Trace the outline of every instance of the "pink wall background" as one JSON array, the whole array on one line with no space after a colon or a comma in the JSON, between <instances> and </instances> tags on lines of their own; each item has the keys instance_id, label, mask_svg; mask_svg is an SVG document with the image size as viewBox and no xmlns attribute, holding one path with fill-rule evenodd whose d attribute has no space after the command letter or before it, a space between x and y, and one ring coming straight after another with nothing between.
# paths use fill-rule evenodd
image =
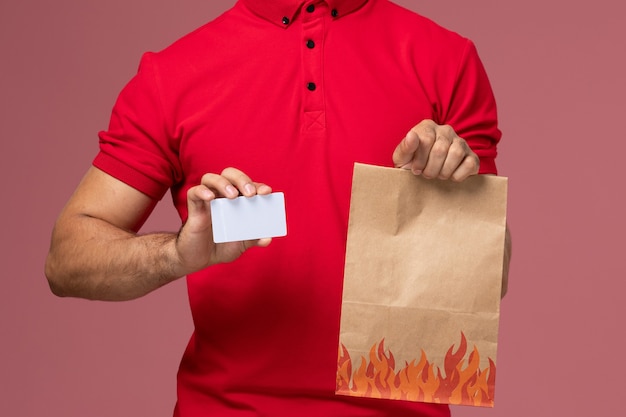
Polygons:
<instances>
[{"instance_id":1,"label":"pink wall background","mask_svg":"<svg viewBox=\"0 0 626 417\"><path fill-rule=\"evenodd\" d=\"M626 299L624 295L624 185L626 66L626 6L619 0L599 0L589 3L535 0L504 2L486 0L406 1L402 3L473 39L489 72L499 104L503 137L499 161L501 174L510 177L509 220L515 238L510 290L502 305L496 408L492 409L453 408L454 416L584 416L619 415L623 408L626 368L623 352ZM111 107L121 87L135 72L141 52L157 50L227 9L234 1L164 0L53 1L1 1L0 10L0 168L3 181L1 210L0 373L0 408L2 415L14 417L32 416L95 417L135 415L170 416L175 399L175 372L191 329L184 282L179 281L142 299L125 303L107 303L55 298L48 290L42 271L53 221L88 166L97 149L96 132L107 125ZM177 229L176 217L170 206L161 206L146 229Z\"/></svg>"}]
</instances>

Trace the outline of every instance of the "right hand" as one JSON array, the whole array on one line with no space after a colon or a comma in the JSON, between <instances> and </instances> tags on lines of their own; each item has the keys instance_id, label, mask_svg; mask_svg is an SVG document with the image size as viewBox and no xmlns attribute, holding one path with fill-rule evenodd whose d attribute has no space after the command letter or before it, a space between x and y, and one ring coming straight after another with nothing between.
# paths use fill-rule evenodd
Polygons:
<instances>
[{"instance_id":1,"label":"right hand","mask_svg":"<svg viewBox=\"0 0 626 417\"><path fill-rule=\"evenodd\" d=\"M271 238L221 243L217 244L213 242L210 202L216 198L222 197L233 199L241 195L248 197L271 194L272 188L265 184L254 182L243 172L234 168L225 168L220 175L210 173L203 175L200 184L189 189L187 194L188 216L187 220L181 229L176 240L176 249L183 271L185 275L205 268L214 264L234 261L248 249L255 246L264 247L271 243Z\"/></svg>"}]
</instances>

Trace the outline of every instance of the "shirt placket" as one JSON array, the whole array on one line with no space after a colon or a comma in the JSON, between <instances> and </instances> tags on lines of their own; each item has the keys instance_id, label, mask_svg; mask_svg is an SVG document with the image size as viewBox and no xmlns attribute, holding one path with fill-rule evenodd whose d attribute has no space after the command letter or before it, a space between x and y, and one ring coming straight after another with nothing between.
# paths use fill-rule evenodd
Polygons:
<instances>
[{"instance_id":1,"label":"shirt placket","mask_svg":"<svg viewBox=\"0 0 626 417\"><path fill-rule=\"evenodd\" d=\"M323 69L324 28L327 16L331 13L326 3L322 1L310 1L304 4L301 12L302 26L301 46L302 50L302 67L304 84L303 115L303 131L309 133L322 132L326 129L325 106L324 96L325 92Z\"/></svg>"}]
</instances>

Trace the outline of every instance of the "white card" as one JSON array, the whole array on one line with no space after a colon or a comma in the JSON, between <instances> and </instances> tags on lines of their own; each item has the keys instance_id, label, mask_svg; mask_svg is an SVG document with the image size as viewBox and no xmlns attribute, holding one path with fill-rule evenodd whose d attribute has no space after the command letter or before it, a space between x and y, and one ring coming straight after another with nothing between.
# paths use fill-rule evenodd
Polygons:
<instances>
[{"instance_id":1,"label":"white card","mask_svg":"<svg viewBox=\"0 0 626 417\"><path fill-rule=\"evenodd\" d=\"M220 198L210 201L214 242L218 243L284 236L286 235L286 220L284 195L281 191L267 195L258 195L251 197L240 196L234 199Z\"/></svg>"}]
</instances>

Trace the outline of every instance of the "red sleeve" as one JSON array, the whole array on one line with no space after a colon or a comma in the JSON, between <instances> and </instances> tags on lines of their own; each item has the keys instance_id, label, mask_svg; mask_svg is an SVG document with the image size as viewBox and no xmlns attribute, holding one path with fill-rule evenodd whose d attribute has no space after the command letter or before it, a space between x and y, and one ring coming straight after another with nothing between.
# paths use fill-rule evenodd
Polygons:
<instances>
[{"instance_id":1,"label":"red sleeve","mask_svg":"<svg viewBox=\"0 0 626 417\"><path fill-rule=\"evenodd\" d=\"M492 89L485 70L473 43L468 40L455 76L442 108L441 123L448 124L453 127L458 135L466 140L471 148L480 157L480 174L497 174L495 159L497 155L497 145L501 137L501 133L498 127L496 104Z\"/></svg>"},{"instance_id":2,"label":"red sleeve","mask_svg":"<svg viewBox=\"0 0 626 417\"><path fill-rule=\"evenodd\" d=\"M170 132L166 115L164 114L155 71L152 61L153 54L147 53L142 58L137 75L124 87L118 98L113 109L108 130L99 133L100 150L93 162L94 166L155 199L161 199L165 193L172 185L180 180L181 173L176 142Z\"/></svg>"}]
</instances>

